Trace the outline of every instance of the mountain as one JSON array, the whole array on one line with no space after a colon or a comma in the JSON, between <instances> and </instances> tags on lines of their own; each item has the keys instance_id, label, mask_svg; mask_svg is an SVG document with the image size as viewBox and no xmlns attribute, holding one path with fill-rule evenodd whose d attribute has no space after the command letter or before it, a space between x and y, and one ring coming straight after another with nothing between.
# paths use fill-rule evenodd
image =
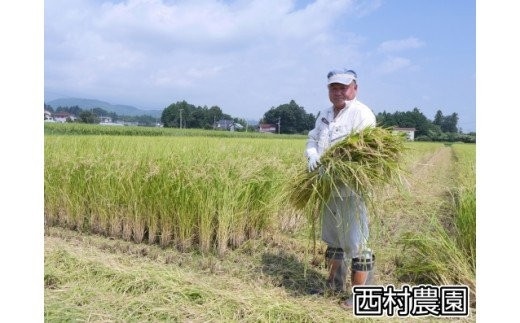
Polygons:
<instances>
[{"instance_id":1,"label":"mountain","mask_svg":"<svg viewBox=\"0 0 520 323\"><path fill-rule=\"evenodd\" d=\"M116 105L106 102L98 100L93 99L71 98L59 98L45 103L51 106L55 109L60 106L65 107L77 106L82 109L101 108L109 112L113 112L120 116L124 115L129 116L134 116L149 115L156 118L160 118L163 110L145 110L139 109L133 106L127 105Z\"/></svg>"}]
</instances>

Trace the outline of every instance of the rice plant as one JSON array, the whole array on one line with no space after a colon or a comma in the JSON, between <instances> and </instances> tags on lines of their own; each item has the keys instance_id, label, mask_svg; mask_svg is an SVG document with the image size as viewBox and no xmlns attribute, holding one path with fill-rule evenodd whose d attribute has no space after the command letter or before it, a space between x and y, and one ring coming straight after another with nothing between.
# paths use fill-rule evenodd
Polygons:
<instances>
[{"instance_id":1,"label":"rice plant","mask_svg":"<svg viewBox=\"0 0 520 323\"><path fill-rule=\"evenodd\" d=\"M45 159L44 176L45 220L47 225L58 225L82 231L92 232L138 242L156 243L165 246L173 246L181 250L196 248L206 252L215 250L223 253L229 248L239 246L247 239L265 235L280 229L289 230L302 225L303 211L295 209L286 194L287 183L301 187L295 180L305 168L305 160L302 153L305 147L305 140L288 140L277 138L230 138L168 135L160 136L123 136L101 135L87 136L46 134L45 139ZM405 145L414 148L410 149L414 156L419 156L429 149L415 143ZM309 174L305 171L304 176L313 176L318 173Z\"/></svg>"},{"instance_id":2,"label":"rice plant","mask_svg":"<svg viewBox=\"0 0 520 323\"><path fill-rule=\"evenodd\" d=\"M453 147L456 159L457 179L457 186L455 190L455 197L454 201L456 209L456 214L454 222L458 232L457 237L459 245L468 258L474 273L476 270L476 180L475 176L476 172L475 163L475 145L454 144Z\"/></svg>"},{"instance_id":3,"label":"rice plant","mask_svg":"<svg viewBox=\"0 0 520 323\"><path fill-rule=\"evenodd\" d=\"M291 213L290 206L282 201L282 190L295 165L300 165L304 161L298 159L303 149L303 142L298 146L284 140L274 139L170 137L108 136L45 136L45 210L46 224L67 226L74 229L94 232L138 242L146 241L185 250L197 247L204 251L215 249L222 253L230 247L240 246L248 237L254 237L273 230L280 222L279 217Z\"/></svg>"}]
</instances>

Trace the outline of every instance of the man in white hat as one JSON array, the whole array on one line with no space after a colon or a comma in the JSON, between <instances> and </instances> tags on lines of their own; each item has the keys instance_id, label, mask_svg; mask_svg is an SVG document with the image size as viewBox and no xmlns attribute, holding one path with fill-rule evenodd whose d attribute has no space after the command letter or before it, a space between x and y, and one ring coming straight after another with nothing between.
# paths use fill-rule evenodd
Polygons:
<instances>
[{"instance_id":1,"label":"man in white hat","mask_svg":"<svg viewBox=\"0 0 520 323\"><path fill-rule=\"evenodd\" d=\"M327 245L326 260L330 270L327 282L328 287L339 292L345 291L345 281L347 269L347 260L352 258L351 275L351 286L365 284L370 280L373 263L375 259L371 251L367 246L368 232L367 210L364 202L357 193L345 185L341 185L340 189L332 194L323 211L322 220L322 239ZM325 150L349 134L376 125L376 118L372 111L364 104L357 100L357 74L352 70L343 69L329 72L327 76L327 83L329 96L332 106L318 114L314 130L310 131L305 153L308 159L309 171L314 171L319 165L319 160ZM348 307L352 305L352 298L341 304Z\"/></svg>"}]
</instances>

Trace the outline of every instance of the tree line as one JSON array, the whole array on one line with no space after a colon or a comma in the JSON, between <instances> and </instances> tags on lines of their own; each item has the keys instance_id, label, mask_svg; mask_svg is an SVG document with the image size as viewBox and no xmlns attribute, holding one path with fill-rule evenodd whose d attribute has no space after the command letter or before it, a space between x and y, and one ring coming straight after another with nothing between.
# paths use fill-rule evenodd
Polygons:
<instances>
[{"instance_id":1,"label":"tree line","mask_svg":"<svg viewBox=\"0 0 520 323\"><path fill-rule=\"evenodd\" d=\"M389 113L385 111L381 112L376 115L377 125L385 127L416 128L415 140L424 141L448 141L452 142L459 141L473 143L476 141L476 133L472 133L464 134L458 126L458 122L459 118L457 113L444 116L441 110L437 111L433 122L426 117L417 107L410 111L397 111L393 113ZM316 117L311 113L306 113L305 108L299 105L292 99L290 103L270 108L264 115L260 122L263 123L268 123L276 125L280 122L280 132L288 134L300 133L305 134L314 127Z\"/></svg>"},{"instance_id":2,"label":"tree line","mask_svg":"<svg viewBox=\"0 0 520 323\"><path fill-rule=\"evenodd\" d=\"M158 120L150 115L133 116L119 115L114 112L110 112L105 110L101 108L83 109L76 105L68 107L69 106L60 106L55 109L50 105L44 104L44 109L52 113L66 112L77 117L77 122L95 124L100 122L100 117L110 117L113 122L119 121L128 122L135 122L140 125L149 126L154 126Z\"/></svg>"},{"instance_id":3,"label":"tree line","mask_svg":"<svg viewBox=\"0 0 520 323\"><path fill-rule=\"evenodd\" d=\"M161 120L165 127L202 128L209 129L214 128L215 123L221 120L229 120L242 125L245 129L247 123L244 119L236 118L222 112L221 108L217 106L207 107L195 106L184 101L180 101L170 105L163 111ZM277 107L273 107L265 113L259 123L267 123L276 125L280 124L279 132L285 134L307 133L314 125L315 117L311 114L307 114L304 108L300 106L292 99L288 104L283 104Z\"/></svg>"},{"instance_id":4,"label":"tree line","mask_svg":"<svg viewBox=\"0 0 520 323\"><path fill-rule=\"evenodd\" d=\"M458 126L459 117L456 112L445 116L441 110L437 111L433 120L428 119L416 106L412 111L398 111L391 113L384 111L376 115L378 126L389 127L416 128L415 140L422 141L458 141L475 143L477 133L471 132L465 135ZM223 112L219 106L196 106L183 100L171 104L163 110L160 120L165 127L213 129L219 120L228 120L241 125L246 129L247 122L243 119L234 117ZM262 117L259 123L265 123L275 125L277 132L284 134L307 134L314 126L316 117L311 113L307 113L304 107L292 100L288 103L282 104L276 107L271 107ZM71 107L57 107L56 112L62 111L71 113L79 117L79 122L92 123L98 123L101 116L111 117L113 121L120 120L130 122L137 122L141 125L155 125L157 120L150 116L119 116L113 112L108 112L100 108L83 110L77 106ZM54 112L51 106L45 105L46 110Z\"/></svg>"},{"instance_id":5,"label":"tree line","mask_svg":"<svg viewBox=\"0 0 520 323\"><path fill-rule=\"evenodd\" d=\"M206 106L196 106L183 100L171 104L163 110L161 117L161 121L165 127L184 128L190 128L213 129L218 121L223 120L228 120L241 125L245 129L247 122L241 118L232 117L231 115L223 113L222 109L218 106L213 106L209 108Z\"/></svg>"},{"instance_id":6,"label":"tree line","mask_svg":"<svg viewBox=\"0 0 520 323\"><path fill-rule=\"evenodd\" d=\"M476 142L476 133L472 132L464 134L458 126L458 122L459 118L457 112L450 115L444 116L441 110L437 111L433 121L429 120L417 107L412 110L404 112L398 111L391 113L385 111L378 113L376 117L378 125L385 127L392 127L415 128L415 140L422 141L447 141L452 142L459 141L471 143Z\"/></svg>"}]
</instances>

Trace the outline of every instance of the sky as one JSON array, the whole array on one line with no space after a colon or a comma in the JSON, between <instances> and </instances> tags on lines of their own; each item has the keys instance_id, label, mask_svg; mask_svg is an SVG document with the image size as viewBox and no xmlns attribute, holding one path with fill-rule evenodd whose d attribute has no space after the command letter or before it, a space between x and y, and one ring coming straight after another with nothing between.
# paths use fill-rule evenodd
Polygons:
<instances>
[{"instance_id":1,"label":"sky","mask_svg":"<svg viewBox=\"0 0 520 323\"><path fill-rule=\"evenodd\" d=\"M369 106L376 114L380 112L408 111L417 107L431 120L439 109L446 115L457 112L462 131L476 131L476 14L475 1L427 0L367 0L363 1L333 0L300 1L288 0L227 1L205 0L131 0L125 1L45 0L44 5L44 93L46 102L60 97L72 97L96 99L116 104L132 105L144 109L162 109L182 99L194 105L219 106L226 113L236 117L259 120L268 109L294 100L308 112L315 113L330 106L326 86L326 74L333 69L345 68L354 69L358 75L358 99Z\"/></svg>"}]
</instances>

